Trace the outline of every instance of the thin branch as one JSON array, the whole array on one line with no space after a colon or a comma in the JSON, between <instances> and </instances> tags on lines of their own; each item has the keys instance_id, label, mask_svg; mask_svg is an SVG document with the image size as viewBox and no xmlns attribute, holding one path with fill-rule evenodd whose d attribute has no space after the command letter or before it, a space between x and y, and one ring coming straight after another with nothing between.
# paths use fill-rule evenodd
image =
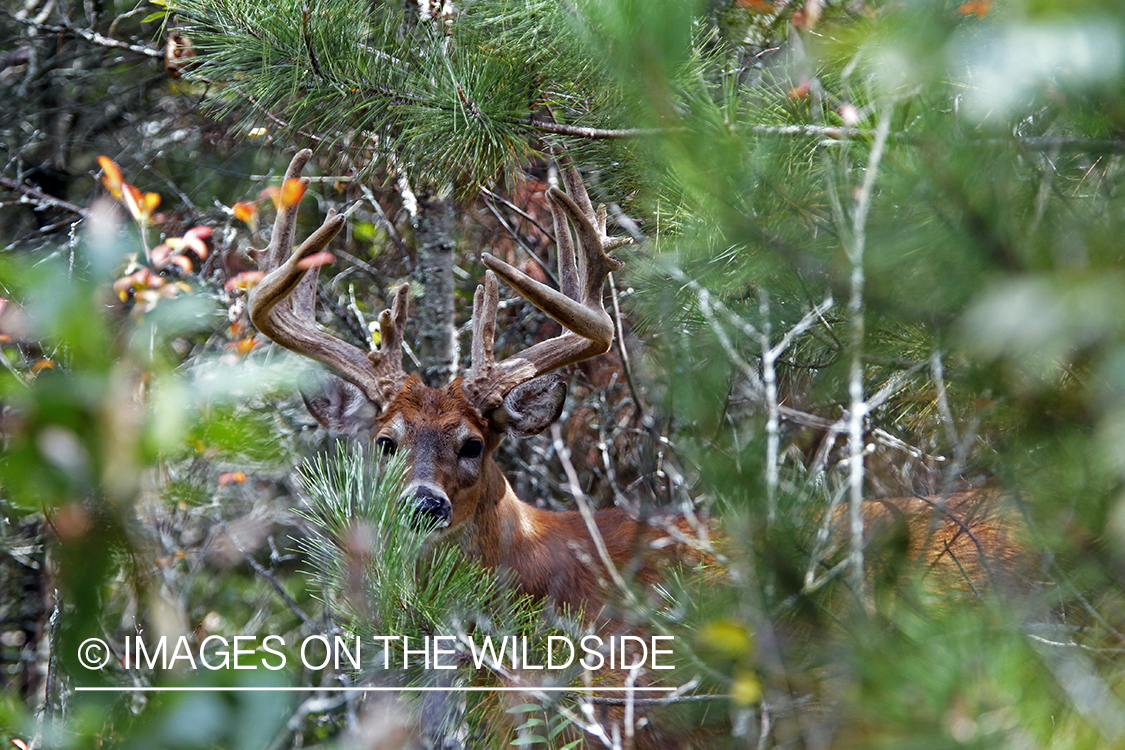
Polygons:
<instances>
[{"instance_id":1,"label":"thin branch","mask_svg":"<svg viewBox=\"0 0 1125 750\"><path fill-rule=\"evenodd\" d=\"M36 30L59 34L68 34L76 36L96 45L110 48L121 49L152 58L164 60L164 50L143 45L132 44L112 39L92 30L72 26L68 24L50 24L37 21L33 19L20 18L8 11L4 10L0 12L18 22Z\"/></svg>"},{"instance_id":2,"label":"thin branch","mask_svg":"<svg viewBox=\"0 0 1125 750\"><path fill-rule=\"evenodd\" d=\"M553 446L563 466L567 479L567 487L575 502L600 559L612 581L619 590L628 593L629 589L609 554L603 538L585 494L582 490L574 467L570 457L570 452L562 438L561 430L556 422L549 427Z\"/></svg>"},{"instance_id":3,"label":"thin branch","mask_svg":"<svg viewBox=\"0 0 1125 750\"><path fill-rule=\"evenodd\" d=\"M1066 136L1032 136L1028 137L1009 137L969 140L966 145L993 147L1014 145L1026 151L1050 151L1125 154L1125 140L1089 138ZM557 123L531 118L525 123L534 130L575 137L599 140L651 137L686 132L683 127L611 129ZM872 141L879 137L879 129L803 124L787 125L756 125L748 128L749 132L760 135L811 137L844 141ZM920 137L910 133L888 133L884 138L898 142L920 142Z\"/></svg>"},{"instance_id":4,"label":"thin branch","mask_svg":"<svg viewBox=\"0 0 1125 750\"><path fill-rule=\"evenodd\" d=\"M626 347L624 335L624 326L619 303L619 299L613 275L611 273L608 277L612 306L612 316L616 332L617 344L627 386L636 409L635 416L635 424L653 426L647 418L644 405L639 394L632 370L631 358Z\"/></svg>"},{"instance_id":5,"label":"thin branch","mask_svg":"<svg viewBox=\"0 0 1125 750\"><path fill-rule=\"evenodd\" d=\"M526 122L527 127L538 131L597 140L620 139L655 136L670 133L673 129L655 128L608 129L558 123L540 120L536 118L529 118Z\"/></svg>"},{"instance_id":6,"label":"thin branch","mask_svg":"<svg viewBox=\"0 0 1125 750\"><path fill-rule=\"evenodd\" d=\"M540 269L556 288L559 286L558 280L552 271L524 241L519 232L513 227L509 223L502 215L488 197L484 197L484 202L486 206L505 230L537 265Z\"/></svg>"},{"instance_id":7,"label":"thin branch","mask_svg":"<svg viewBox=\"0 0 1125 750\"><path fill-rule=\"evenodd\" d=\"M65 210L84 218L88 216L87 210L74 204L52 196L39 189L5 177L0 177L0 186L21 193L26 197L21 201L31 203L36 210L42 210L48 208L56 208Z\"/></svg>"},{"instance_id":8,"label":"thin branch","mask_svg":"<svg viewBox=\"0 0 1125 750\"><path fill-rule=\"evenodd\" d=\"M852 234L847 253L852 268L851 279L851 292L848 308L851 326L851 357L849 381L848 450L849 465L850 579L859 602L865 608L871 608L866 593L864 563L864 528L862 511L865 470L864 462L865 444L864 438L866 418L872 405L864 400L864 370L862 355L865 332L865 280L864 257L866 236L865 229L875 182L890 130L894 102L888 101L883 106L863 181L859 189L854 210Z\"/></svg>"},{"instance_id":9,"label":"thin branch","mask_svg":"<svg viewBox=\"0 0 1125 750\"><path fill-rule=\"evenodd\" d=\"M298 617L305 625L315 632L320 632L321 628L301 609L299 605L280 584L271 572L267 570L250 555L238 542L224 521L220 521L220 526L230 542L254 571L274 589L283 601Z\"/></svg>"},{"instance_id":10,"label":"thin branch","mask_svg":"<svg viewBox=\"0 0 1125 750\"><path fill-rule=\"evenodd\" d=\"M555 243L555 239L552 231L545 227L527 212L503 197L486 188L481 188L482 193L492 199L501 203L509 209L526 219L538 228L547 238L549 242Z\"/></svg>"}]
</instances>

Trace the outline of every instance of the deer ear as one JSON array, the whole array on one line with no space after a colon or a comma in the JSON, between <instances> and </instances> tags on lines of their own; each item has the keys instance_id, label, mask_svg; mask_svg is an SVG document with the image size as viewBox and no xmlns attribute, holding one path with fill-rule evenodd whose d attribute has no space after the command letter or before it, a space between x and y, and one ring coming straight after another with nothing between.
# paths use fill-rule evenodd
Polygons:
<instances>
[{"instance_id":1,"label":"deer ear","mask_svg":"<svg viewBox=\"0 0 1125 750\"><path fill-rule=\"evenodd\" d=\"M368 435L374 433L378 426L379 409L358 386L337 376L326 373L301 376L300 390L307 409L320 424L331 432L349 436Z\"/></svg>"},{"instance_id":2,"label":"deer ear","mask_svg":"<svg viewBox=\"0 0 1125 750\"><path fill-rule=\"evenodd\" d=\"M540 433L560 417L567 392L567 384L556 375L545 375L526 382L516 387L505 397L501 406L493 410L489 415L491 426L498 432L511 434L522 437L534 435Z\"/></svg>"}]
</instances>

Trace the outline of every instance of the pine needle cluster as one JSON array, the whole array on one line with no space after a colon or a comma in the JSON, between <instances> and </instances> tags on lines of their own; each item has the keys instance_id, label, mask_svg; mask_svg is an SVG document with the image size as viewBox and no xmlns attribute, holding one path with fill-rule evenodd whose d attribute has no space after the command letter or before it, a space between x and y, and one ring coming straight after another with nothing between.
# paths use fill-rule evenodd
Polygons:
<instances>
[{"instance_id":1,"label":"pine needle cluster","mask_svg":"<svg viewBox=\"0 0 1125 750\"><path fill-rule=\"evenodd\" d=\"M225 114L240 113L247 127L266 126L294 139L308 134L356 156L359 163L373 165L390 163L423 184L468 187L488 183L526 163L537 144L534 138L538 119L613 127L620 117L622 95L587 51L573 21L560 3L477 0L460 6L454 19L421 19L405 12L402 4L375 4L341 0L263 2L259 0L184 0L174 3L181 30L191 38L200 58L189 77L215 85L213 104Z\"/></svg>"},{"instance_id":2,"label":"pine needle cluster","mask_svg":"<svg viewBox=\"0 0 1125 750\"><path fill-rule=\"evenodd\" d=\"M508 635L531 632L542 617L542 607L504 585L496 572L463 555L455 544L431 544L429 531L413 526L408 507L399 501L407 468L401 455L374 461L364 452L338 448L334 454L309 460L300 474L310 505L300 513L310 523L314 536L300 543L310 562L310 572L319 587L321 600L340 620L345 629L359 636L406 636L419 644L424 636L478 634ZM384 664L383 654L374 661Z\"/></svg>"}]
</instances>

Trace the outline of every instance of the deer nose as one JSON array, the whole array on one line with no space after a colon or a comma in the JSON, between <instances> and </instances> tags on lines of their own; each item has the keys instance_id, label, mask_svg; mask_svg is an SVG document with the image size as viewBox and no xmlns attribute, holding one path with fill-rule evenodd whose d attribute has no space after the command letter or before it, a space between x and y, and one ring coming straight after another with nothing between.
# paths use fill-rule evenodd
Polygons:
<instances>
[{"instance_id":1,"label":"deer nose","mask_svg":"<svg viewBox=\"0 0 1125 750\"><path fill-rule=\"evenodd\" d=\"M450 525L452 514L451 502L442 492L426 486L419 486L414 488L409 488L403 496L403 502L410 512L409 522L416 531L426 531L445 528Z\"/></svg>"}]
</instances>

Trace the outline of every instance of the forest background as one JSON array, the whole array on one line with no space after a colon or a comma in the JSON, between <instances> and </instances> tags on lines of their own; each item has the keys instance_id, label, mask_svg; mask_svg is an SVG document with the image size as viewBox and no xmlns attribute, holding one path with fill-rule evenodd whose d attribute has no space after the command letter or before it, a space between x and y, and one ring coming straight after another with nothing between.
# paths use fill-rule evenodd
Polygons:
<instances>
[{"instance_id":1,"label":"forest background","mask_svg":"<svg viewBox=\"0 0 1125 750\"><path fill-rule=\"evenodd\" d=\"M560 427L534 439L506 442L498 459L520 495L550 508L572 508L578 493L597 506L689 508L715 516L728 542L708 583L677 576L664 605L631 613L683 646L678 682L691 687L666 708L716 747L1119 747L1125 740L1125 265L1122 155L1125 150L1125 16L1115 2L1038 0L896 1L468 0L464 2L11 0L0 11L0 441L0 664L4 668L0 740L18 747L403 747L426 703L407 694L387 703L322 692L81 693L78 685L234 687L258 684L263 674L122 668L125 636L281 634L289 645L308 635L355 631L363 612L342 609L339 490L301 481L295 467L335 448L305 412L296 388L303 365L254 333L244 309L255 266L247 250L265 245L280 177L295 147L315 150L301 232L311 231L330 207L350 213L319 280L321 323L356 344L371 345L373 321L399 283L410 282L415 301L407 336L416 369L435 384L464 368L466 328L484 249L548 280L554 268L545 191L564 147L609 215L612 233L632 237L606 299L619 331L613 352L576 368ZM828 527L862 497L942 497L976 488L991 494L1019 541L1019 564L986 589L937 579L907 560L903 539L847 546ZM561 746L586 716L574 697L515 705L467 704L446 746ZM556 331L517 297L503 304L497 347L513 351ZM453 570L441 607L410 609L417 632L465 611L473 587ZM348 670L289 670L271 675L273 686L347 686ZM78 664L78 646L92 636L112 643L117 661L98 673ZM387 583L364 568L377 626L398 611ZM533 628L534 613L507 601L495 617Z\"/></svg>"}]
</instances>

